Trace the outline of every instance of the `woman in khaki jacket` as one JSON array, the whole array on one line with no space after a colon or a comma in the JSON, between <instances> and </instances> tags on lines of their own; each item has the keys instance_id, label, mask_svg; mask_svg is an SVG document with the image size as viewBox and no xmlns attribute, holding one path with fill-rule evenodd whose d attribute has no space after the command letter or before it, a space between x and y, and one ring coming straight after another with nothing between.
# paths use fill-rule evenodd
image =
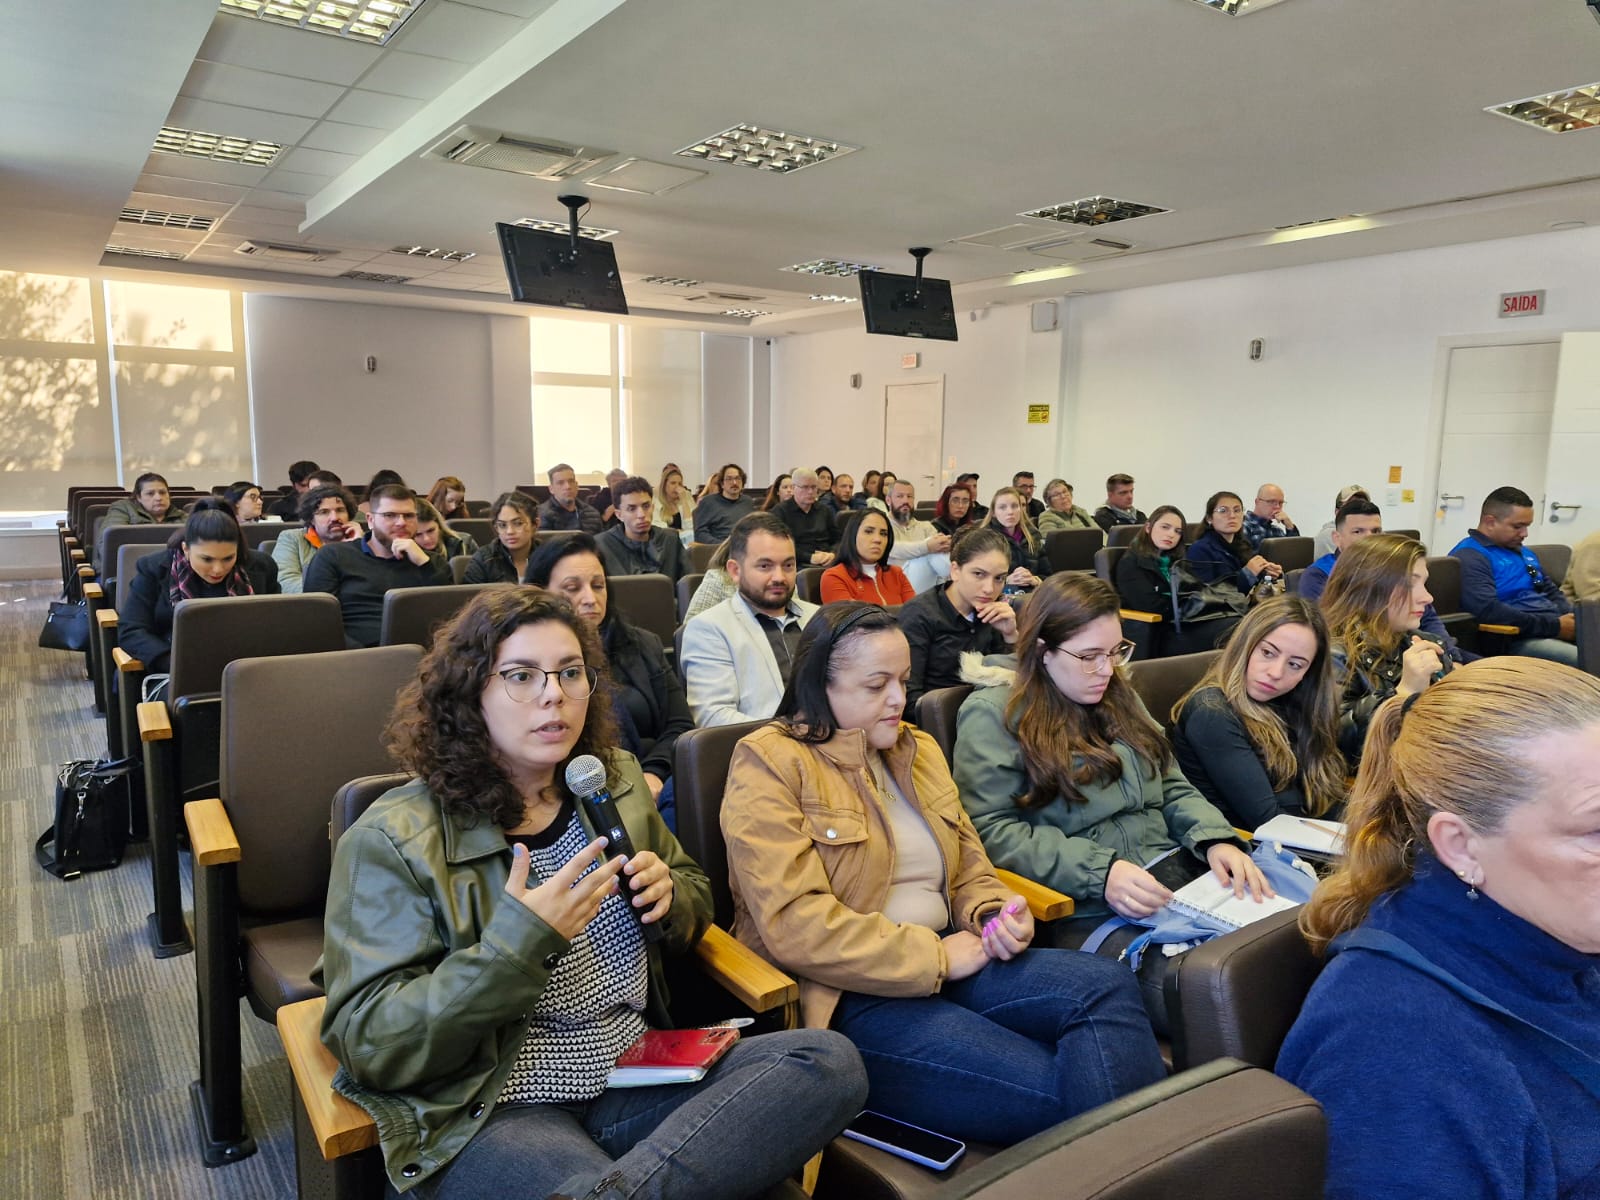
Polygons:
<instances>
[{"instance_id":1,"label":"woman in khaki jacket","mask_svg":"<svg viewBox=\"0 0 1600 1200\"><path fill-rule=\"evenodd\" d=\"M735 901L735 935L800 981L804 1024L841 1031L855 1043L868 1069L870 1108L959 1138L1012 1143L1163 1077L1162 1062L1130 972L1114 963L1070 951L1028 948L1035 930L1026 903L1001 885L958 798L947 764L931 737L901 723L911 652L894 616L872 604L844 602L824 607L807 627L777 720L743 739L733 757L721 816Z\"/></svg>"}]
</instances>

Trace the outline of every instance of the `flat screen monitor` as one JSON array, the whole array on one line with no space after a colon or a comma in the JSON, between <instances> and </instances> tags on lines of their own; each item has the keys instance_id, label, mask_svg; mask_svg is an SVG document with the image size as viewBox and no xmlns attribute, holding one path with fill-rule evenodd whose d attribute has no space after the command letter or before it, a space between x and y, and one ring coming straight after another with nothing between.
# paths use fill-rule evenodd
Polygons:
<instances>
[{"instance_id":1,"label":"flat screen monitor","mask_svg":"<svg viewBox=\"0 0 1600 1200\"><path fill-rule=\"evenodd\" d=\"M513 300L520 302L626 315L628 310L613 245L580 237L574 257L570 234L549 232L499 222L496 227Z\"/></svg>"},{"instance_id":2,"label":"flat screen monitor","mask_svg":"<svg viewBox=\"0 0 1600 1200\"><path fill-rule=\"evenodd\" d=\"M958 340L958 330L949 280L924 277L920 282L913 276L877 271L862 271L858 276L867 333L952 341Z\"/></svg>"}]
</instances>

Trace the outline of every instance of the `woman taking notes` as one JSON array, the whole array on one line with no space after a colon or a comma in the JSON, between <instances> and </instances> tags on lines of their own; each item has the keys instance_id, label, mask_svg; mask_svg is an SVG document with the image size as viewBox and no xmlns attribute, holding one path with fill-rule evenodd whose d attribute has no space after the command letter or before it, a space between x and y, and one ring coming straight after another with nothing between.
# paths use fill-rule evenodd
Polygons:
<instances>
[{"instance_id":1,"label":"woman taking notes","mask_svg":"<svg viewBox=\"0 0 1600 1200\"><path fill-rule=\"evenodd\" d=\"M959 1138L1012 1143L1163 1076L1162 1066L1130 972L1114 963L1071 952L1029 948L1035 928L1025 903L1002 886L961 806L942 754L929 736L902 724L911 654L894 618L876 606L847 602L823 607L801 636L796 667L775 721L741 741L733 757L721 814L735 901L734 935L800 981L804 1025L835 1029L853 1040L867 1064L871 1109Z\"/></svg>"},{"instance_id":2,"label":"woman taking notes","mask_svg":"<svg viewBox=\"0 0 1600 1200\"><path fill-rule=\"evenodd\" d=\"M1348 856L1302 911L1301 927L1313 949L1329 957L1280 1053L1276 1071L1322 1103L1330 1127L1326 1195L1334 1200L1397 1196L1471 1197L1475 1200L1556 1200L1600 1195L1600 681L1566 666L1511 655L1474 662L1427 689L1385 702L1375 714L1348 813Z\"/></svg>"},{"instance_id":3,"label":"woman taking notes","mask_svg":"<svg viewBox=\"0 0 1600 1200\"><path fill-rule=\"evenodd\" d=\"M743 1039L696 1085L607 1090L607 1074L645 1028L668 1026L661 955L689 949L711 917L708 880L662 824L634 757L615 749L611 706L595 635L565 601L531 588L494 588L478 594L439 633L397 706L389 731L390 749L417 778L380 798L338 842L331 874L323 961L314 974L328 995L322 1038L342 1066L335 1087L375 1116L389 1183L440 1200L508 1194L745 1196L791 1174L859 1109L864 1091L859 1060L844 1038L814 1030ZM564 783L564 770L579 754L597 756L635 852L629 861L610 859ZM654 924L664 933L656 943L642 936Z\"/></svg>"}]
</instances>

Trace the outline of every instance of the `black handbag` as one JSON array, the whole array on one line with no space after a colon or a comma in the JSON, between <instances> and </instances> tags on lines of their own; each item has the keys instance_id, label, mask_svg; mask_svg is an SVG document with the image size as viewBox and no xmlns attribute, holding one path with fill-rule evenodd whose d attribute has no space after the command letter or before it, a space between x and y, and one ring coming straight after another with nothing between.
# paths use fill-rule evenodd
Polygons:
<instances>
[{"instance_id":1,"label":"black handbag","mask_svg":"<svg viewBox=\"0 0 1600 1200\"><path fill-rule=\"evenodd\" d=\"M143 770L139 761L131 757L118 760L77 760L63 764L57 775L55 823L36 840L36 857L41 867L58 878L73 879L84 872L108 869L119 865L129 838L132 809Z\"/></svg>"},{"instance_id":2,"label":"black handbag","mask_svg":"<svg viewBox=\"0 0 1600 1200\"><path fill-rule=\"evenodd\" d=\"M86 600L75 603L64 601L52 601L38 640L38 647L82 652L88 648L90 623Z\"/></svg>"}]
</instances>

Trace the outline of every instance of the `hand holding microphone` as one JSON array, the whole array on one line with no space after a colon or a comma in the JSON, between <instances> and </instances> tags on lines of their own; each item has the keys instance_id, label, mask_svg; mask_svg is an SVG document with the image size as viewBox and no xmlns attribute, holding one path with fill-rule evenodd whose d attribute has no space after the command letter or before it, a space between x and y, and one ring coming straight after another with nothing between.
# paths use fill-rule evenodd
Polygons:
<instances>
[{"instance_id":1,"label":"hand holding microphone","mask_svg":"<svg viewBox=\"0 0 1600 1200\"><path fill-rule=\"evenodd\" d=\"M595 834L606 839L605 854L608 860L624 857L628 860L624 873L633 896L629 907L639 924L646 942L658 942L664 934L659 922L671 907L672 883L670 872L658 856L648 851L636 853L613 799L606 787L606 775L603 763L594 755L580 755L570 762L565 771L565 783L584 811Z\"/></svg>"}]
</instances>

